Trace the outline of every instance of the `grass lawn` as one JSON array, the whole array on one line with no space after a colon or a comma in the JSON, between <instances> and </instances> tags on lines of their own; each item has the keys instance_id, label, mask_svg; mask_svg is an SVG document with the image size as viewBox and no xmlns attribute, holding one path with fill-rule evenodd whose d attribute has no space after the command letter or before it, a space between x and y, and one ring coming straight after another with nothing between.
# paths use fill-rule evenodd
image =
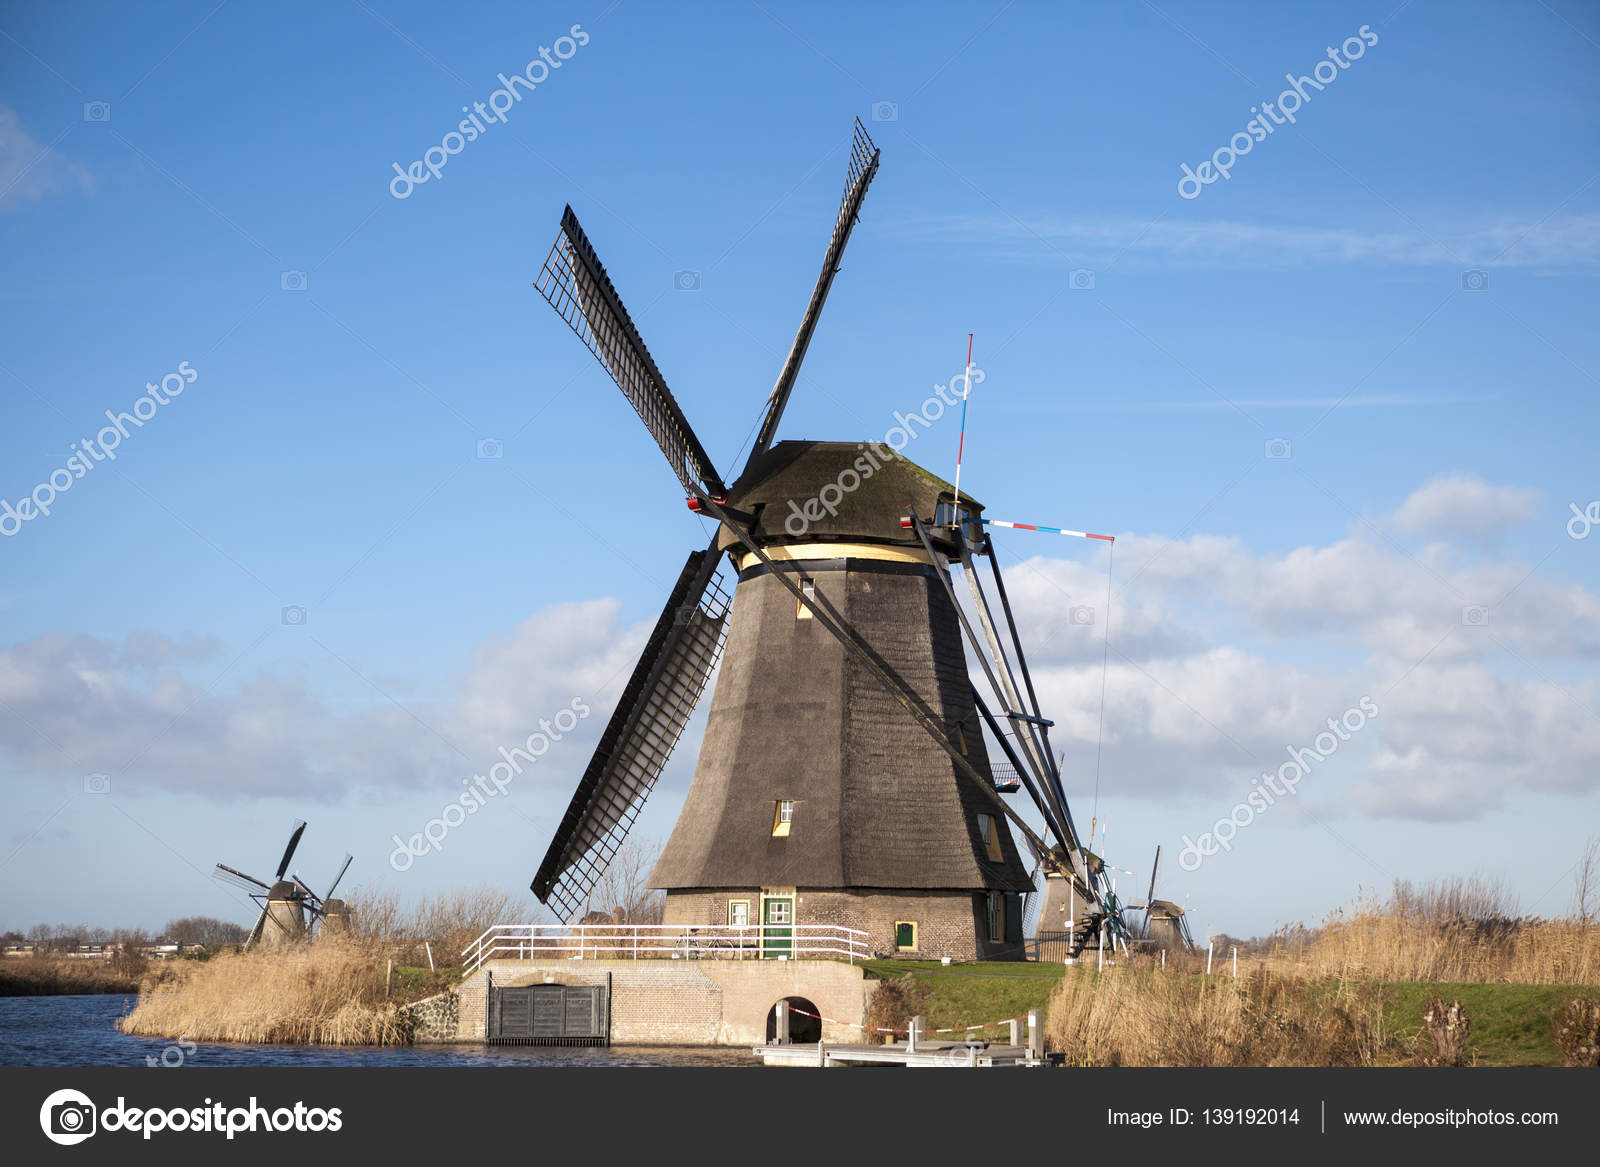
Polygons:
<instances>
[{"instance_id":1,"label":"grass lawn","mask_svg":"<svg viewBox=\"0 0 1600 1167\"><path fill-rule=\"evenodd\" d=\"M1425 1003L1434 996L1461 999L1471 1025L1467 1046L1467 1063L1490 1066L1561 1065L1551 1032L1553 1012L1572 997L1598 995L1595 987L1512 984L1446 984L1386 982L1386 1021L1403 1040L1421 1032ZM1057 963L1005 962L943 965L929 961L875 960L863 963L869 976L889 980L910 972L932 992L927 1017L930 1028L960 1026L1022 1016L1032 1007L1043 1012L1066 967Z\"/></svg>"},{"instance_id":2,"label":"grass lawn","mask_svg":"<svg viewBox=\"0 0 1600 1167\"><path fill-rule=\"evenodd\" d=\"M869 976L889 980L910 972L933 993L926 1015L929 1028L960 1026L1025 1016L1029 1009L1038 1008L1042 1017L1048 1000L1066 969L1062 964L1027 962L1003 962L942 965L938 962L897 960L875 960L863 962ZM989 1030L984 1036L993 1041L999 1031Z\"/></svg>"},{"instance_id":3,"label":"grass lawn","mask_svg":"<svg viewBox=\"0 0 1600 1167\"><path fill-rule=\"evenodd\" d=\"M1466 1050L1466 1062L1493 1066L1562 1065L1552 1037L1552 1017L1555 1010L1573 997L1598 995L1595 987L1513 984L1435 984L1413 983L1386 983L1384 991L1392 996L1385 1012L1389 1022L1404 1037L1421 1031L1424 1005L1432 997L1461 1000L1470 1024Z\"/></svg>"}]
</instances>

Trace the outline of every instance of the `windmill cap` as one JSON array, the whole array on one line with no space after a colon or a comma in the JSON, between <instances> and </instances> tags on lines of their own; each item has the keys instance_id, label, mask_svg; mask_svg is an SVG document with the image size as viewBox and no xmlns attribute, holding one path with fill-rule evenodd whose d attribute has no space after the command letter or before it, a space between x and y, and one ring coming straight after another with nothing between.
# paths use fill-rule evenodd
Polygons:
<instances>
[{"instance_id":1,"label":"windmill cap","mask_svg":"<svg viewBox=\"0 0 1600 1167\"><path fill-rule=\"evenodd\" d=\"M769 540L803 542L817 537L877 541L916 546L920 541L901 527L901 519L908 504L921 516L931 516L941 498L954 498L954 487L881 442L835 442L793 440L780 442L751 464L730 489L730 507L747 512L762 508L754 531ZM977 514L983 506L963 493L962 508ZM729 546L735 539L724 531L721 546Z\"/></svg>"}]
</instances>

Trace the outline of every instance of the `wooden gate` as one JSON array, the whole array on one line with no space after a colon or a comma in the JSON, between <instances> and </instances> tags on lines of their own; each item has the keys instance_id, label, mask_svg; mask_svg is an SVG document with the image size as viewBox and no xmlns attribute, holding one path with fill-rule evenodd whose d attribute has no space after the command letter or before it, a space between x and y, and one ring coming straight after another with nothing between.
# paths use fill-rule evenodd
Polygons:
<instances>
[{"instance_id":1,"label":"wooden gate","mask_svg":"<svg viewBox=\"0 0 1600 1167\"><path fill-rule=\"evenodd\" d=\"M606 984L593 986L534 985L490 989L487 1042L495 1044L609 1045L609 1012L610 978L608 973Z\"/></svg>"}]
</instances>

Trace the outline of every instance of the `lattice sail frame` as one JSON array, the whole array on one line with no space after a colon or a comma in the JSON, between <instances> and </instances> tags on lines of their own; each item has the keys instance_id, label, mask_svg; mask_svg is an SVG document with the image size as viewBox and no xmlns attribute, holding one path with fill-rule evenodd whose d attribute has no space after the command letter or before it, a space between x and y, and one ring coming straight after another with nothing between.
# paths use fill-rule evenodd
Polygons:
<instances>
[{"instance_id":1,"label":"lattice sail frame","mask_svg":"<svg viewBox=\"0 0 1600 1167\"><path fill-rule=\"evenodd\" d=\"M747 471L771 446L836 274L868 188L879 167L880 153L860 121L856 118L846 184L819 276L786 360L768 400L768 409L746 464Z\"/></svg>"},{"instance_id":2,"label":"lattice sail frame","mask_svg":"<svg viewBox=\"0 0 1600 1167\"><path fill-rule=\"evenodd\" d=\"M668 387L573 212L568 205L558 235L534 285L613 378L656 441L685 490L691 495L701 491L718 498L727 495L723 482Z\"/></svg>"},{"instance_id":3,"label":"lattice sail frame","mask_svg":"<svg viewBox=\"0 0 1600 1167\"><path fill-rule=\"evenodd\" d=\"M628 683L531 886L536 895L568 923L589 909L591 892L621 848L682 735L720 657L726 637L731 597L720 575L721 556L714 548L692 553Z\"/></svg>"}]
</instances>

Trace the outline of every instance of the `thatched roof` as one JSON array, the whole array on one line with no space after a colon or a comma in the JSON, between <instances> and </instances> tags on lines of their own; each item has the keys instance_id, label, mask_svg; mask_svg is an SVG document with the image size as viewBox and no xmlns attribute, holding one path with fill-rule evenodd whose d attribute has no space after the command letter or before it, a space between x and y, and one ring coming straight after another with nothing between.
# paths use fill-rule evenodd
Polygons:
<instances>
[{"instance_id":1,"label":"thatched roof","mask_svg":"<svg viewBox=\"0 0 1600 1167\"><path fill-rule=\"evenodd\" d=\"M941 495L953 498L954 486L899 455L885 462L876 451L869 452L866 442L779 441L731 486L729 504L742 511L761 511L755 533L777 540L795 536L784 528L797 506L802 511L831 484L841 489L833 515L822 509L807 524L806 537L862 539L920 546L914 533L902 528L899 521L907 504L914 504L922 517L930 517ZM982 505L963 495L964 508L981 513ZM892 449L879 445L878 450L892 455Z\"/></svg>"}]
</instances>

